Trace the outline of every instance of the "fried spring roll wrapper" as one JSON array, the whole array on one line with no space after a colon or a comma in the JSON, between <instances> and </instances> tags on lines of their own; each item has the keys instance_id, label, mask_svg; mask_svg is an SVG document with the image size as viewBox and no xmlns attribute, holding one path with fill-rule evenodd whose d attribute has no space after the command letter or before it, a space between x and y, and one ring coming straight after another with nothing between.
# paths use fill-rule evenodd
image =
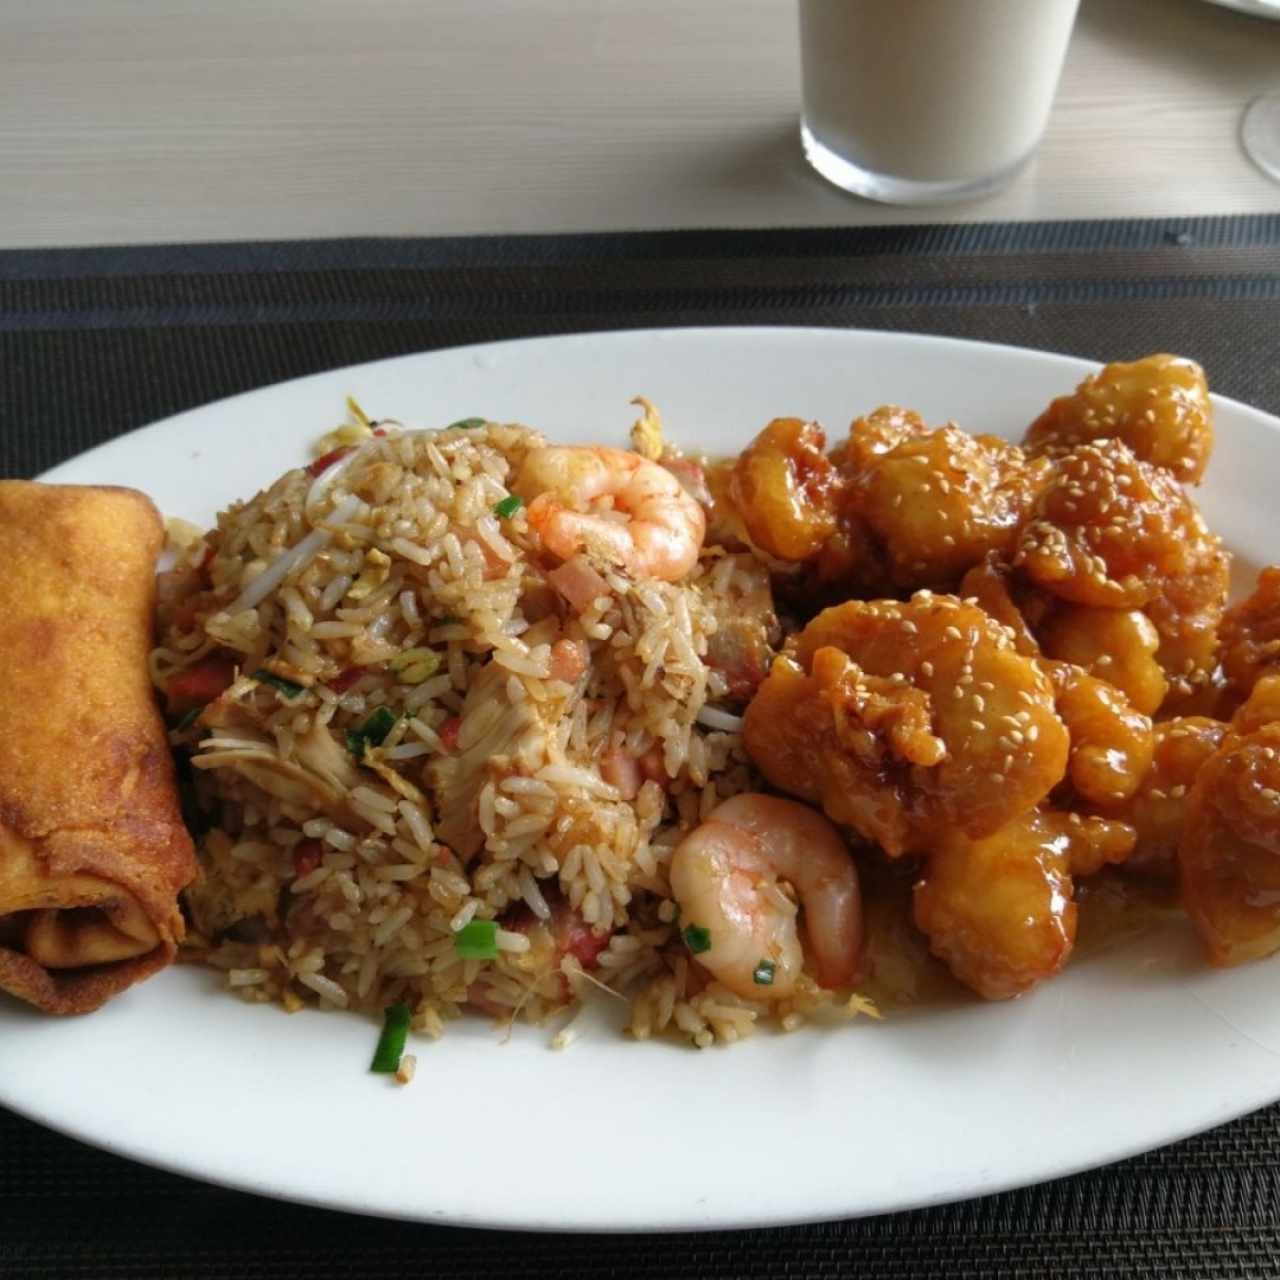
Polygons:
<instances>
[{"instance_id":1,"label":"fried spring roll wrapper","mask_svg":"<svg viewBox=\"0 0 1280 1280\"><path fill-rule=\"evenodd\" d=\"M85 1013L171 961L183 931L177 893L195 877L193 845L182 824L171 756L146 669L152 637L155 560L163 540L162 522L149 499L133 490L0 481L0 988L51 1013Z\"/></svg>"}]
</instances>

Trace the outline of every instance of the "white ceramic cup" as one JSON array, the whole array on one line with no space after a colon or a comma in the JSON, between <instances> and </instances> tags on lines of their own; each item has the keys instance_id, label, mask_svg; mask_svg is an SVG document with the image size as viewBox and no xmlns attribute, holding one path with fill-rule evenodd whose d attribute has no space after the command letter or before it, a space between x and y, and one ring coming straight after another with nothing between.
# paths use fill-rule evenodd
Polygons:
<instances>
[{"instance_id":1,"label":"white ceramic cup","mask_svg":"<svg viewBox=\"0 0 1280 1280\"><path fill-rule=\"evenodd\" d=\"M799 0L803 96L802 139L807 159L821 175L847 191L877 200L903 204L927 204L977 197L1006 185L1031 156L1044 132L1080 0Z\"/></svg>"}]
</instances>

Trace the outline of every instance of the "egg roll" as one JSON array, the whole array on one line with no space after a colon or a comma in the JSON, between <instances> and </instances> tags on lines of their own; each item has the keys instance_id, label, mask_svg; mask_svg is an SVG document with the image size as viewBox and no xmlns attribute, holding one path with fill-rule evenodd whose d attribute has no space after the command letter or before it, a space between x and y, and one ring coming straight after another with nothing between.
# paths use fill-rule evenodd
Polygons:
<instances>
[{"instance_id":1,"label":"egg roll","mask_svg":"<svg viewBox=\"0 0 1280 1280\"><path fill-rule=\"evenodd\" d=\"M147 496L129 489L0 481L0 989L53 1014L86 1013L173 960L184 929L177 895L196 875L195 853L182 819L173 762L146 668L153 630L156 557L164 541L162 521Z\"/></svg>"}]
</instances>

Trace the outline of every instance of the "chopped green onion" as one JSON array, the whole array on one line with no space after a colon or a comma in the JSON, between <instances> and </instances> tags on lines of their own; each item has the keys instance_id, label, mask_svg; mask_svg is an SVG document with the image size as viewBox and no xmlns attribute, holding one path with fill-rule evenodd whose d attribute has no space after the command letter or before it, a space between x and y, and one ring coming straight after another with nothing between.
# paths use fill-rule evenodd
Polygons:
<instances>
[{"instance_id":1,"label":"chopped green onion","mask_svg":"<svg viewBox=\"0 0 1280 1280\"><path fill-rule=\"evenodd\" d=\"M346 739L348 748L358 759L363 757L366 745L375 746L380 745L386 738L394 726L399 716L385 705L375 709L356 730L347 730Z\"/></svg>"},{"instance_id":2,"label":"chopped green onion","mask_svg":"<svg viewBox=\"0 0 1280 1280\"><path fill-rule=\"evenodd\" d=\"M287 698L294 699L305 691L304 686L279 676L265 669L260 669L252 674L251 678L260 683L266 684L275 688Z\"/></svg>"},{"instance_id":3,"label":"chopped green onion","mask_svg":"<svg viewBox=\"0 0 1280 1280\"><path fill-rule=\"evenodd\" d=\"M486 419L478 417L469 417L451 423L447 429L473 429L482 427L486 425Z\"/></svg>"},{"instance_id":4,"label":"chopped green onion","mask_svg":"<svg viewBox=\"0 0 1280 1280\"><path fill-rule=\"evenodd\" d=\"M470 921L455 934L455 950L464 959L489 960L497 957L498 951L496 939L498 923L491 920Z\"/></svg>"},{"instance_id":5,"label":"chopped green onion","mask_svg":"<svg viewBox=\"0 0 1280 1280\"><path fill-rule=\"evenodd\" d=\"M202 713L206 708L206 704L202 704L191 708L178 720L174 726L174 731L182 731L190 727Z\"/></svg>"},{"instance_id":6,"label":"chopped green onion","mask_svg":"<svg viewBox=\"0 0 1280 1280\"><path fill-rule=\"evenodd\" d=\"M709 929L692 924L683 929L683 937L691 953L696 955L710 950L712 943Z\"/></svg>"},{"instance_id":7,"label":"chopped green onion","mask_svg":"<svg viewBox=\"0 0 1280 1280\"><path fill-rule=\"evenodd\" d=\"M508 519L514 516L523 506L523 501L521 497L513 494L499 501L493 508L493 513L500 518Z\"/></svg>"},{"instance_id":8,"label":"chopped green onion","mask_svg":"<svg viewBox=\"0 0 1280 1280\"><path fill-rule=\"evenodd\" d=\"M383 1027L370 1069L374 1073L393 1074L398 1070L405 1047L412 1012L407 1004L398 1003L385 1009Z\"/></svg>"},{"instance_id":9,"label":"chopped green onion","mask_svg":"<svg viewBox=\"0 0 1280 1280\"><path fill-rule=\"evenodd\" d=\"M774 979L775 965L772 961L762 959L753 971L753 982L758 985L767 986L772 985Z\"/></svg>"}]
</instances>

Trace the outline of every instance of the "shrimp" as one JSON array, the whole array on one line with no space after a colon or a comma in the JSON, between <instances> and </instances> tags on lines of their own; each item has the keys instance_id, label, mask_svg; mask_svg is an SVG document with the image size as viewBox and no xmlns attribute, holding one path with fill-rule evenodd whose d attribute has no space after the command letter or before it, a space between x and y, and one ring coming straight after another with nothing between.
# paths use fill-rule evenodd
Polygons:
<instances>
[{"instance_id":1,"label":"shrimp","mask_svg":"<svg viewBox=\"0 0 1280 1280\"><path fill-rule=\"evenodd\" d=\"M528 519L549 552L566 562L581 551L593 553L636 576L676 581L695 566L705 538L706 517L702 508L669 470L634 453L603 446L559 446L534 449L526 456L512 490L528 502Z\"/></svg>"},{"instance_id":2,"label":"shrimp","mask_svg":"<svg viewBox=\"0 0 1280 1280\"><path fill-rule=\"evenodd\" d=\"M777 885L781 877L794 887L804 914L805 932L818 983L830 989L848 985L857 974L863 934L861 899L856 865L839 831L821 814L795 801L748 792L724 801L673 851L669 879L689 940L691 930L710 945L695 951L697 961L727 988L745 999L782 1001L793 993L803 967L804 955L797 926L797 906Z\"/></svg>"}]
</instances>

